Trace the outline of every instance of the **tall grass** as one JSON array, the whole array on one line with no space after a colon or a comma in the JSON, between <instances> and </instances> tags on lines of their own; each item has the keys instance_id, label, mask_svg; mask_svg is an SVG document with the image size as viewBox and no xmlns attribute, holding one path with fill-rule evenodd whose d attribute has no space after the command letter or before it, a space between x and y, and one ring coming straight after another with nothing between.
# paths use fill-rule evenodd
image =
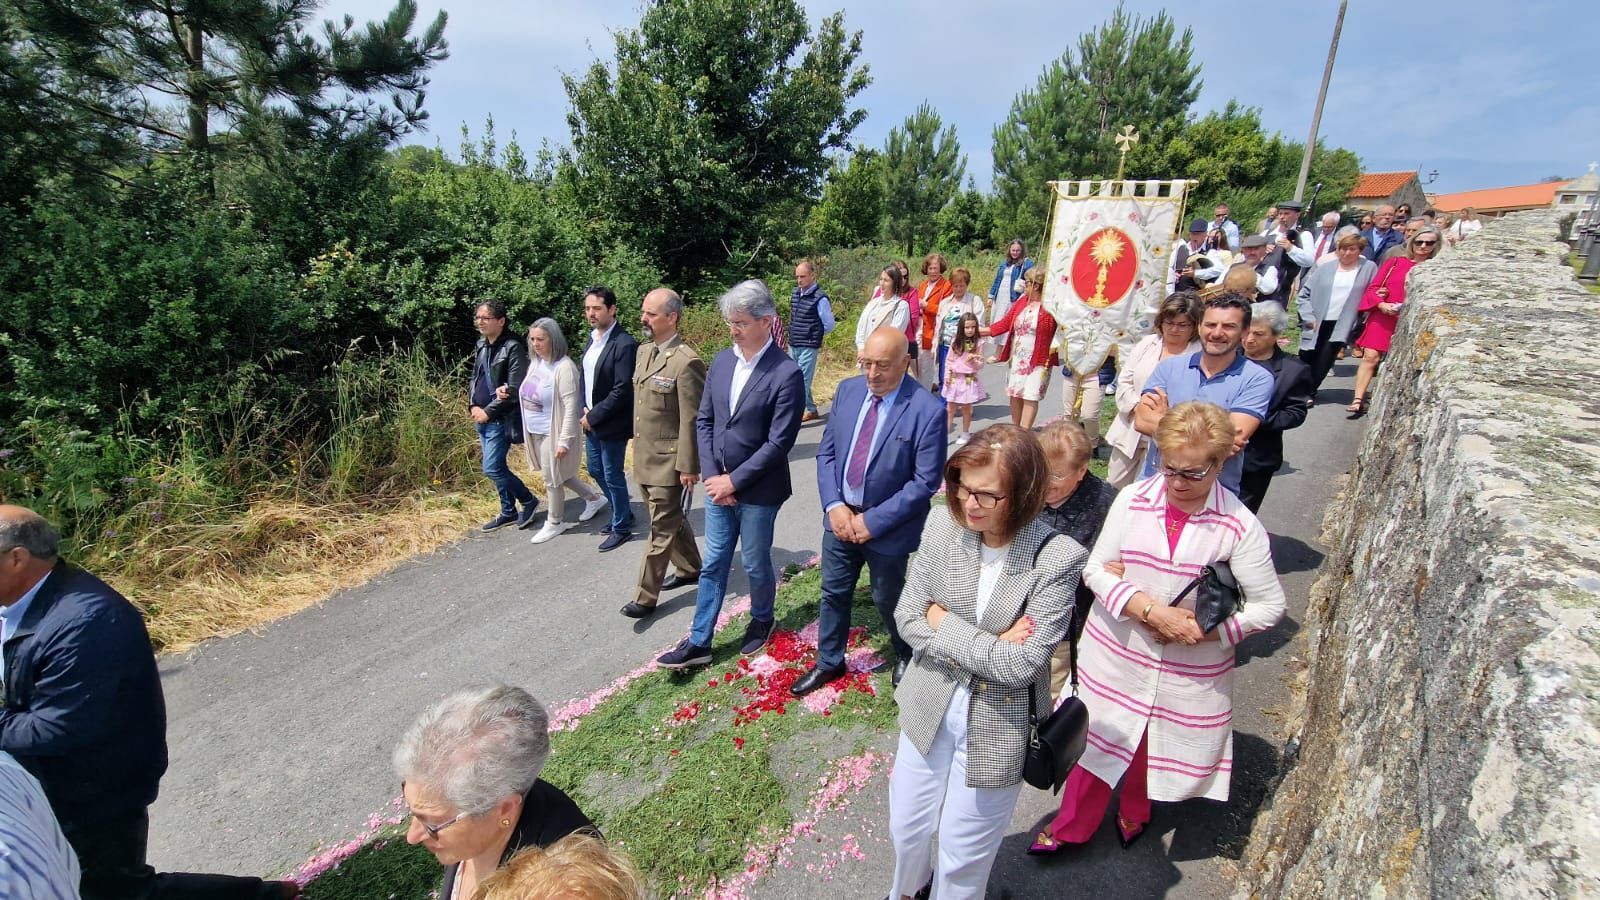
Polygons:
<instances>
[{"instance_id":1,"label":"tall grass","mask_svg":"<svg viewBox=\"0 0 1600 900\"><path fill-rule=\"evenodd\" d=\"M133 438L125 424L100 436L63 429L46 419L30 420L0 443L0 496L29 505L65 526L68 556L106 577L145 610L155 645L174 649L206 637L244 629L317 601L339 586L359 583L397 560L454 539L485 510L486 485L478 471L477 442L464 404L465 365L437 363L420 350L392 348L365 352L353 349L334 365L326 378L272 413L240 398L215 417L171 422L169 435Z\"/></svg>"}]
</instances>

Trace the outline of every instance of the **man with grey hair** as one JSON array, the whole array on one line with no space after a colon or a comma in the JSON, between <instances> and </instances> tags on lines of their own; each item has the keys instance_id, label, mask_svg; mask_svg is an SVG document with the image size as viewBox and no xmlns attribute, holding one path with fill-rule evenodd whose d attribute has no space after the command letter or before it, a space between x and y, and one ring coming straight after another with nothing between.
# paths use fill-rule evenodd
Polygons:
<instances>
[{"instance_id":1,"label":"man with grey hair","mask_svg":"<svg viewBox=\"0 0 1600 900\"><path fill-rule=\"evenodd\" d=\"M796 441L804 409L804 380L798 365L774 345L769 328L777 310L768 286L758 279L737 284L719 299L734 345L716 355L710 367L696 420L699 460L708 502L705 513L705 552L691 633L675 648L657 659L667 669L706 665L711 661L710 645L724 597L735 544L739 545L751 592L751 620L739 647L742 654L751 655L763 649L773 629L776 572L771 555L775 520L783 502L792 494L788 457Z\"/></svg>"},{"instance_id":2,"label":"man with grey hair","mask_svg":"<svg viewBox=\"0 0 1600 900\"><path fill-rule=\"evenodd\" d=\"M641 563L635 597L620 611L630 618L644 618L654 613L661 591L675 589L699 581L702 560L686 515L687 501L700 472L695 421L704 389L706 366L694 349L685 344L678 332L683 305L680 295L663 286L649 292L641 303L641 320L650 340L639 346L634 373L634 475L645 500L651 523L648 549ZM665 578L669 560L677 571Z\"/></svg>"},{"instance_id":3,"label":"man with grey hair","mask_svg":"<svg viewBox=\"0 0 1600 900\"><path fill-rule=\"evenodd\" d=\"M1335 248L1335 241L1339 231L1340 214L1336 211L1328 211L1323 214L1312 236L1314 244L1313 256L1315 262L1319 262L1333 255Z\"/></svg>"},{"instance_id":4,"label":"man with grey hair","mask_svg":"<svg viewBox=\"0 0 1600 900\"><path fill-rule=\"evenodd\" d=\"M413 721L393 751L392 761L409 813L406 841L421 845L447 866L439 896L451 900L466 900L474 895L478 882L526 847L547 847L575 831L600 836L594 825L565 793L539 778L549 754L548 715L542 705L525 690L500 683L461 689L434 703Z\"/></svg>"},{"instance_id":5,"label":"man with grey hair","mask_svg":"<svg viewBox=\"0 0 1600 900\"><path fill-rule=\"evenodd\" d=\"M293 883L210 875L158 874L146 863L149 811L167 766L164 700L152 648L140 612L105 582L60 558L60 532L37 513L17 505L0 505L0 645L3 649L4 706L0 710L0 747L38 779L66 838L79 856L83 900L121 900L165 895L204 898L289 898L299 894Z\"/></svg>"},{"instance_id":6,"label":"man with grey hair","mask_svg":"<svg viewBox=\"0 0 1600 900\"><path fill-rule=\"evenodd\" d=\"M1271 479L1283 462L1283 432L1300 426L1306 418L1315 391L1310 367L1278 346L1278 341L1286 332L1289 316L1280 304L1268 301L1252 304L1250 323L1243 341L1244 357L1266 369L1273 376L1274 384L1266 415L1244 449L1242 471L1237 495L1252 513L1258 513Z\"/></svg>"}]
</instances>

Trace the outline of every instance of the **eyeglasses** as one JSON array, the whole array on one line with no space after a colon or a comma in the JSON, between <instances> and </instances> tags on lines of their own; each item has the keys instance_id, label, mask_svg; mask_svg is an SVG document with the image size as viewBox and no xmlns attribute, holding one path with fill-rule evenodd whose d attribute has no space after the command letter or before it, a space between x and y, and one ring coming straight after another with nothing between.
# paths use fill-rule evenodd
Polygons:
<instances>
[{"instance_id":1,"label":"eyeglasses","mask_svg":"<svg viewBox=\"0 0 1600 900\"><path fill-rule=\"evenodd\" d=\"M502 317L490 315L476 315L472 318L475 322L492 321L502 318Z\"/></svg>"},{"instance_id":2,"label":"eyeglasses","mask_svg":"<svg viewBox=\"0 0 1600 900\"><path fill-rule=\"evenodd\" d=\"M436 825L430 824L417 818L416 813L410 812L410 819L425 830L433 839L437 840L440 832L469 815L465 812L460 813L444 822Z\"/></svg>"},{"instance_id":3,"label":"eyeglasses","mask_svg":"<svg viewBox=\"0 0 1600 900\"><path fill-rule=\"evenodd\" d=\"M964 502L969 498L975 501L980 508L987 509L994 509L999 502L1007 498L1003 495L999 495L987 492L977 491L972 491L961 485L957 485L956 494L958 500Z\"/></svg>"},{"instance_id":4,"label":"eyeglasses","mask_svg":"<svg viewBox=\"0 0 1600 900\"><path fill-rule=\"evenodd\" d=\"M1192 329L1194 326L1192 322L1186 319L1180 318L1169 318L1161 323L1161 329L1175 328L1184 329Z\"/></svg>"},{"instance_id":5,"label":"eyeglasses","mask_svg":"<svg viewBox=\"0 0 1600 900\"><path fill-rule=\"evenodd\" d=\"M1193 482L1203 481L1211 472L1216 464L1212 464L1199 471L1174 469L1166 466L1161 466L1161 472L1167 479L1179 478Z\"/></svg>"}]
</instances>

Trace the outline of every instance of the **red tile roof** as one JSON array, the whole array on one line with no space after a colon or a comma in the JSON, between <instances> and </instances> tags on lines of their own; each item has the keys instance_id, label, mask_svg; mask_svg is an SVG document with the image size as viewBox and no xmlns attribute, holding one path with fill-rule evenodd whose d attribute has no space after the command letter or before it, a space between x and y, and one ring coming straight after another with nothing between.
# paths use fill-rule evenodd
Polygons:
<instances>
[{"instance_id":1,"label":"red tile roof","mask_svg":"<svg viewBox=\"0 0 1600 900\"><path fill-rule=\"evenodd\" d=\"M1414 171L1398 172L1362 173L1355 186L1347 196L1351 198L1386 198L1391 196L1409 181L1417 176Z\"/></svg>"},{"instance_id":2,"label":"red tile roof","mask_svg":"<svg viewBox=\"0 0 1600 900\"><path fill-rule=\"evenodd\" d=\"M1494 188L1438 195L1432 199L1431 205L1442 212L1456 212L1469 206L1479 210L1506 210L1548 207L1553 203L1557 191L1570 182L1560 181L1535 184Z\"/></svg>"}]
</instances>

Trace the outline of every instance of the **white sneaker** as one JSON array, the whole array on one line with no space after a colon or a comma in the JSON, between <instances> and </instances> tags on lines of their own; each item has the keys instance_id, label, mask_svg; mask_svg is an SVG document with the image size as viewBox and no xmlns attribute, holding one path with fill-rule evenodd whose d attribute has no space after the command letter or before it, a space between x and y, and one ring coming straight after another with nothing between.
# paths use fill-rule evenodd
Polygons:
<instances>
[{"instance_id":1,"label":"white sneaker","mask_svg":"<svg viewBox=\"0 0 1600 900\"><path fill-rule=\"evenodd\" d=\"M1103 393L1107 396L1114 396L1116 392L1116 386L1114 383L1104 386Z\"/></svg>"},{"instance_id":2,"label":"white sneaker","mask_svg":"<svg viewBox=\"0 0 1600 900\"><path fill-rule=\"evenodd\" d=\"M542 544L571 528L570 523L560 522L546 522L530 540L531 544Z\"/></svg>"},{"instance_id":3,"label":"white sneaker","mask_svg":"<svg viewBox=\"0 0 1600 900\"><path fill-rule=\"evenodd\" d=\"M578 518L579 522L587 522L591 520L609 504L604 495L599 495L593 500L586 502L583 510Z\"/></svg>"},{"instance_id":4,"label":"white sneaker","mask_svg":"<svg viewBox=\"0 0 1600 900\"><path fill-rule=\"evenodd\" d=\"M970 441L972 435L964 432L957 437L955 441L955 446L959 447L964 445Z\"/></svg>"}]
</instances>

